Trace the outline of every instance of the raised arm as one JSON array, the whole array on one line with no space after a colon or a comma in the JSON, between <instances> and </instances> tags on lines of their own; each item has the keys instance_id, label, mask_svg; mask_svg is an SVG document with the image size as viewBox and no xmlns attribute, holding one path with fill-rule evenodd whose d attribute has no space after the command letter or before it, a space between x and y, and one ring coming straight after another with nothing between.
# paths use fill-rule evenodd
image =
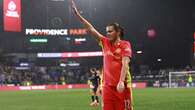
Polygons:
<instances>
[{"instance_id":1,"label":"raised arm","mask_svg":"<svg viewBox=\"0 0 195 110\"><path fill-rule=\"evenodd\" d=\"M84 17L82 17L77 8L75 4L74 0L71 0L71 2L72 8L76 16L79 20L84 26L93 37L99 42L101 37L102 37L104 36L100 34Z\"/></svg>"}]
</instances>

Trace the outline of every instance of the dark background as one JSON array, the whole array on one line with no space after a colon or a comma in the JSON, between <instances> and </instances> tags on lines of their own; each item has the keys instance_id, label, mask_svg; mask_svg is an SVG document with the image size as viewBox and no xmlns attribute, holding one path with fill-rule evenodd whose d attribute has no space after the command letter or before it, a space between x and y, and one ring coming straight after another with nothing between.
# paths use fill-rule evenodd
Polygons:
<instances>
[{"instance_id":1,"label":"dark background","mask_svg":"<svg viewBox=\"0 0 195 110\"><path fill-rule=\"evenodd\" d=\"M114 22L120 23L125 29L125 39L131 42L133 53L132 63L139 65L148 65L152 68L181 67L193 64L193 33L195 30L195 4L193 0L75 0L77 6L80 10L82 15L92 23L101 33L105 35L105 28L107 24ZM55 29L78 28L83 28L71 11L69 6L67 0L22 0L22 22L23 32L19 33L9 32L3 32L2 0L0 0L0 47L1 53L26 53L49 52L85 51L94 51L101 50L95 40L89 35L85 36L88 41L78 45L74 44L73 40L82 36L57 36L59 37L45 36L49 40L47 44L33 44L28 42L29 36L24 36L25 28ZM154 38L147 37L147 30L153 28L157 33ZM142 50L143 54L136 54L137 50ZM71 37L70 41L66 40L67 37ZM161 62L156 61L160 58ZM56 17L61 19L55 20Z\"/></svg>"}]
</instances>

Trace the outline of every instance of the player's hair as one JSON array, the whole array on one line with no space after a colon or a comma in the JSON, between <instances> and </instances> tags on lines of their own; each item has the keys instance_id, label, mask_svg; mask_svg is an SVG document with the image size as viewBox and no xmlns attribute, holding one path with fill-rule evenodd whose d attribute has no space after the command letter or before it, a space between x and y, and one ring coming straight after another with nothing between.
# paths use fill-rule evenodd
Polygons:
<instances>
[{"instance_id":1,"label":"player's hair","mask_svg":"<svg viewBox=\"0 0 195 110\"><path fill-rule=\"evenodd\" d=\"M112 24L108 24L107 27L109 26L113 26L115 31L120 32L120 38L123 39L124 35L124 28L123 27L118 24L120 23L110 23Z\"/></svg>"}]
</instances>

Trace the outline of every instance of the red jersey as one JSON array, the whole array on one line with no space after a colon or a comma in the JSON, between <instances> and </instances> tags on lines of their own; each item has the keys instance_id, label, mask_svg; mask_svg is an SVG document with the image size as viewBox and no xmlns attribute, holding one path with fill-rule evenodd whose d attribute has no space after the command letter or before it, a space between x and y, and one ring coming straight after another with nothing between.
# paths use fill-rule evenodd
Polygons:
<instances>
[{"instance_id":1,"label":"red jersey","mask_svg":"<svg viewBox=\"0 0 195 110\"><path fill-rule=\"evenodd\" d=\"M126 56L128 57L132 57L132 52L130 43L127 41L121 40L115 43L116 44L111 44L111 43L108 38L104 37L103 36L100 40L100 44L102 47L104 59L103 57L103 85L117 86L118 83L120 78L122 66L122 58Z\"/></svg>"}]
</instances>

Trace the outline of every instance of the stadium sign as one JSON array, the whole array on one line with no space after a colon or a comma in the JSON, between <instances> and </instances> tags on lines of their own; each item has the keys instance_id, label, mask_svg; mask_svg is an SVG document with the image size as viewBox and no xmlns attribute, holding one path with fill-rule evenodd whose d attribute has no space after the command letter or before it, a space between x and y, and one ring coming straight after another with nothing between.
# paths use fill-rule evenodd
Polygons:
<instances>
[{"instance_id":1,"label":"stadium sign","mask_svg":"<svg viewBox=\"0 0 195 110\"><path fill-rule=\"evenodd\" d=\"M8 10L6 10L6 14L5 12L6 16L10 17L19 18L20 15L19 14L17 10L16 11L17 6L15 2L14 1L10 1L8 4Z\"/></svg>"},{"instance_id":2,"label":"stadium sign","mask_svg":"<svg viewBox=\"0 0 195 110\"><path fill-rule=\"evenodd\" d=\"M4 0L3 3L3 17L4 27L4 31L20 32L21 32L21 0Z\"/></svg>"},{"instance_id":3,"label":"stadium sign","mask_svg":"<svg viewBox=\"0 0 195 110\"><path fill-rule=\"evenodd\" d=\"M68 35L87 35L87 29L69 29L68 33L70 34Z\"/></svg>"},{"instance_id":4,"label":"stadium sign","mask_svg":"<svg viewBox=\"0 0 195 110\"><path fill-rule=\"evenodd\" d=\"M59 35L59 36L74 35L87 35L87 30L85 29L25 29L25 34L28 35L44 36L49 36L47 35L54 36Z\"/></svg>"},{"instance_id":5,"label":"stadium sign","mask_svg":"<svg viewBox=\"0 0 195 110\"><path fill-rule=\"evenodd\" d=\"M43 86L41 85L39 86L19 86L19 90L46 90L46 86L44 84Z\"/></svg>"},{"instance_id":6,"label":"stadium sign","mask_svg":"<svg viewBox=\"0 0 195 110\"><path fill-rule=\"evenodd\" d=\"M37 57L40 58L68 58L83 57L92 57L99 56L103 56L103 53L100 51L96 51L94 52L71 52L57 53L37 53Z\"/></svg>"},{"instance_id":7,"label":"stadium sign","mask_svg":"<svg viewBox=\"0 0 195 110\"><path fill-rule=\"evenodd\" d=\"M48 39L35 39L34 38L30 39L30 42L33 43L47 43L48 41Z\"/></svg>"},{"instance_id":8,"label":"stadium sign","mask_svg":"<svg viewBox=\"0 0 195 110\"><path fill-rule=\"evenodd\" d=\"M68 30L66 29L26 29L26 33L25 31L26 35L41 35L39 36L48 35L52 35L50 36L59 35L63 35L61 36L66 35L68 35Z\"/></svg>"}]
</instances>

